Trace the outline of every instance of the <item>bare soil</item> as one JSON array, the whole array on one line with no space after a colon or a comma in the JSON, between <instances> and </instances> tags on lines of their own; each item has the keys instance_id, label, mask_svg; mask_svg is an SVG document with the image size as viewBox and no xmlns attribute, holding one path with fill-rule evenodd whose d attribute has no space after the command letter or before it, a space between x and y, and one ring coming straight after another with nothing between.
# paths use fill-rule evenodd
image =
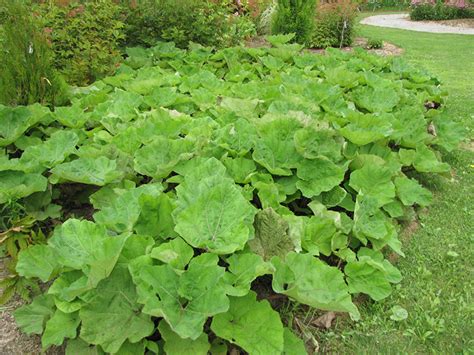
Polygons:
<instances>
[{"instance_id":1,"label":"bare soil","mask_svg":"<svg viewBox=\"0 0 474 355\"><path fill-rule=\"evenodd\" d=\"M41 354L41 343L38 336L29 336L21 333L17 326L13 317L13 311L23 304L22 300L15 299L0 308L0 354L16 355L17 354Z\"/></svg>"},{"instance_id":2,"label":"bare soil","mask_svg":"<svg viewBox=\"0 0 474 355\"><path fill-rule=\"evenodd\" d=\"M449 26L463 28L474 28L474 19L455 19L453 20L434 21L430 21L428 22L437 23Z\"/></svg>"},{"instance_id":3,"label":"bare soil","mask_svg":"<svg viewBox=\"0 0 474 355\"><path fill-rule=\"evenodd\" d=\"M403 49L392 44L388 42L384 41L383 43L383 47L379 49L367 49L368 52L383 56L397 56L403 54ZM270 44L264 39L266 38L259 36L261 37L255 37L247 41L245 44L248 47L254 48L265 47L270 47ZM366 49L367 43L367 38L357 37L354 41L353 46L340 48L341 50L349 52L353 50L356 47L361 47ZM323 54L327 51L324 49L318 49L314 48L308 50L312 52L319 54Z\"/></svg>"},{"instance_id":4,"label":"bare soil","mask_svg":"<svg viewBox=\"0 0 474 355\"><path fill-rule=\"evenodd\" d=\"M15 296L14 298L4 305L0 305L0 355L7 355L42 354L40 337L35 335L30 336L21 332L16 323L13 316L13 312L24 304L24 301ZM61 355L65 353L63 348L54 347L47 350L46 354L51 355ZM0 279L6 276L7 272L4 266L4 260L0 258Z\"/></svg>"},{"instance_id":5,"label":"bare soil","mask_svg":"<svg viewBox=\"0 0 474 355\"><path fill-rule=\"evenodd\" d=\"M4 305L0 306L0 354L16 355L17 354L40 354L41 350L41 345L39 337L26 335L21 333L17 326L13 316L13 311L24 303L20 300L15 298ZM4 260L0 258L0 278L7 276L7 271L4 265Z\"/></svg>"},{"instance_id":6,"label":"bare soil","mask_svg":"<svg viewBox=\"0 0 474 355\"><path fill-rule=\"evenodd\" d=\"M394 45L394 44L384 41L383 42L383 46L379 49L367 49L368 52L383 56L398 56L403 53L403 49ZM354 41L353 46L347 47L342 47L341 50L349 52L354 50L353 49L357 47L361 47L366 49L367 43L368 42L367 38L357 37ZM326 50L324 49L311 49L309 50L315 53L324 54Z\"/></svg>"}]
</instances>

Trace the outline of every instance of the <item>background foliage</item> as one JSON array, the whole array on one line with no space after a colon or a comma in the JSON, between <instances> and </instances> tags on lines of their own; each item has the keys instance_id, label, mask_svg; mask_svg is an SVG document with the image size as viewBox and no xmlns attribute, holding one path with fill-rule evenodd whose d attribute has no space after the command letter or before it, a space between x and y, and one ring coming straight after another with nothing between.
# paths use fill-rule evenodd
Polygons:
<instances>
[{"instance_id":1,"label":"background foliage","mask_svg":"<svg viewBox=\"0 0 474 355\"><path fill-rule=\"evenodd\" d=\"M73 2L63 6L52 3L44 4L36 8L39 17L48 35L54 55L54 65L67 79L69 83L82 86L89 84L97 79L113 73L121 59L121 54L119 48L120 44L125 40L124 25L122 18L122 8L110 0L99 0L97 1L88 1L83 3Z\"/></svg>"},{"instance_id":2,"label":"background foliage","mask_svg":"<svg viewBox=\"0 0 474 355\"><path fill-rule=\"evenodd\" d=\"M313 4L305 3L305 6L311 7L311 10L306 9L299 15L289 6L303 6L301 5L291 5L285 2L281 5L275 1L269 5L259 18L258 27L259 31L263 33L295 33L296 35L294 40L309 47L318 48L349 46L352 44L354 33L354 21L358 4L349 0L338 0L340 1L324 2L319 4L313 10ZM294 20L297 16L307 16L306 20ZM304 31L304 34L299 37L296 31ZM301 25L300 29L296 28ZM295 21L293 25L291 21Z\"/></svg>"},{"instance_id":3,"label":"background foliage","mask_svg":"<svg viewBox=\"0 0 474 355\"><path fill-rule=\"evenodd\" d=\"M357 13L357 4L356 4L349 0L340 1L319 5L317 9L314 34L312 35L311 46L318 48L351 46L354 36L355 17Z\"/></svg>"},{"instance_id":4,"label":"background foliage","mask_svg":"<svg viewBox=\"0 0 474 355\"><path fill-rule=\"evenodd\" d=\"M395 10L399 11L401 10L405 10L409 8L412 0L369 0L367 1L360 1L359 6L360 10L365 11L388 10Z\"/></svg>"},{"instance_id":5,"label":"background foliage","mask_svg":"<svg viewBox=\"0 0 474 355\"><path fill-rule=\"evenodd\" d=\"M174 41L178 47L184 48L188 46L189 42L193 42L205 45L220 47L236 44L240 41L254 34L255 30L253 23L247 16L239 16L233 15L236 9L232 6L233 2L226 0L213 1L205 0L143 0L131 11L127 18L127 41L129 45L138 45L151 46L160 40Z\"/></svg>"},{"instance_id":6,"label":"background foliage","mask_svg":"<svg viewBox=\"0 0 474 355\"><path fill-rule=\"evenodd\" d=\"M52 65L52 58L54 54L51 49L45 34L23 1L15 0L0 0L0 103L8 105L26 105L38 102L45 104L64 104L67 99L67 87Z\"/></svg>"},{"instance_id":7,"label":"background foliage","mask_svg":"<svg viewBox=\"0 0 474 355\"><path fill-rule=\"evenodd\" d=\"M458 7L444 4L442 1L437 1L436 4L417 4L412 6L410 13L410 18L415 21L443 20L459 19L466 18L474 18L474 8L466 7Z\"/></svg>"},{"instance_id":8,"label":"background foliage","mask_svg":"<svg viewBox=\"0 0 474 355\"><path fill-rule=\"evenodd\" d=\"M316 4L316 0L278 0L272 20L272 34L284 34L295 33L294 41L304 44L309 44L313 35Z\"/></svg>"}]
</instances>

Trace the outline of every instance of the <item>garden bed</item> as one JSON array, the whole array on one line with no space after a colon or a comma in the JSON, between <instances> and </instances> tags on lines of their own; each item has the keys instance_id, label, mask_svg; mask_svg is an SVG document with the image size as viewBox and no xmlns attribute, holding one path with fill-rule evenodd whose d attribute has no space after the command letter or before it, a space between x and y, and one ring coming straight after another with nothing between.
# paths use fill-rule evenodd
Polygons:
<instances>
[{"instance_id":1,"label":"garden bed","mask_svg":"<svg viewBox=\"0 0 474 355\"><path fill-rule=\"evenodd\" d=\"M202 350L217 346L231 349L238 346L249 352L270 346L280 352L290 346L301 350L302 344L292 332L299 329L275 312L265 298L294 300L317 309L350 313L355 320L360 315L351 297L363 293L378 301L390 295L392 283L400 282L400 272L383 257L385 248L403 255L397 233L401 221L429 203L432 195L410 176L410 171L445 173L450 170L432 150L438 145L449 149L458 139L449 133L452 127L437 108L444 103L438 80L398 59L374 56L358 48L352 53L330 49L324 57L302 51L302 46L288 43L292 35L269 36L270 48L229 48L215 52L196 45L189 51L182 51L167 42L150 49L132 48L116 75L77 90L71 106L55 108L54 112L39 106L13 108L1 107L7 117L17 117L14 124L0 142L8 151L2 158L0 200L32 201L44 217L61 209L62 226L56 228L47 244L39 243L21 252L16 269L21 276L53 282L49 293L16 312L18 323L29 333L43 333L43 346L60 345L67 340L72 350L92 344L112 353L122 348L139 353L159 340L166 350L196 340ZM250 339L259 328L241 335L229 317L243 326L258 324L258 315L266 317L265 332L257 335L268 342L258 345ZM8 188L12 181L23 180L22 188ZM156 286L162 283L181 286L178 290ZM429 125L437 126L437 135L429 134ZM363 275L367 272L375 276L368 281ZM107 335L99 329L113 327ZM299 283L302 278L314 289ZM112 318L100 316L104 313L117 315ZM130 318L135 327L129 332Z\"/></svg>"},{"instance_id":2,"label":"garden bed","mask_svg":"<svg viewBox=\"0 0 474 355\"><path fill-rule=\"evenodd\" d=\"M429 21L432 22L437 23L448 26L463 28L474 28L474 19L456 19L452 20L447 20L433 21Z\"/></svg>"},{"instance_id":3,"label":"garden bed","mask_svg":"<svg viewBox=\"0 0 474 355\"><path fill-rule=\"evenodd\" d=\"M376 54L382 56L398 56L403 54L403 49L393 44L386 41L382 41L382 47L375 49L367 49L368 39L363 37L356 37L354 40L352 45L350 46L341 47L340 50L347 52L352 52L356 48L365 49L369 53ZM262 36L258 36L246 41L245 45L250 48L271 47L270 43ZM327 51L327 49L319 48L311 48L306 50L316 54L325 54Z\"/></svg>"},{"instance_id":4,"label":"garden bed","mask_svg":"<svg viewBox=\"0 0 474 355\"><path fill-rule=\"evenodd\" d=\"M355 48L359 48L366 49L367 52L382 56L398 56L403 54L403 49L393 44L386 41L382 41L382 48L372 49L367 49L368 39L360 37L355 38L352 46L348 47L342 47L341 50L348 52L352 52ZM322 54L326 53L326 49L310 49L311 52L315 53Z\"/></svg>"},{"instance_id":5,"label":"garden bed","mask_svg":"<svg viewBox=\"0 0 474 355\"><path fill-rule=\"evenodd\" d=\"M7 87L0 106L0 155L0 252L10 276L1 281L3 300L15 295L2 310L0 352L38 352L78 354L84 352L127 354L157 353L182 354L268 353L312 353L320 346L313 336L316 327L329 328L336 312L347 322L359 319L365 308L359 301L376 302L388 297L403 276L392 263L403 254L403 227L431 202L432 193L423 186L425 174L449 175L451 166L441 161L440 149L450 151L458 145L462 131L444 114L445 93L436 77L399 59L400 49L375 37L357 40L353 47L316 51L303 48L351 45L353 36L354 4L328 4L314 13L314 2L280 2L278 8L260 1L233 8L229 2L165 0L158 9L154 1L127 8L106 0L99 7L93 2L57 6L52 3L38 5L33 12L19 0L10 1L2 23L2 70L15 80L0 80ZM272 33L286 33L255 40L247 47L232 47L270 26ZM272 10L265 27L257 17ZM396 319L407 317L407 311L398 305ZM20 333L13 321L12 310L17 324L30 338ZM61 75L78 87L67 87Z\"/></svg>"}]
</instances>

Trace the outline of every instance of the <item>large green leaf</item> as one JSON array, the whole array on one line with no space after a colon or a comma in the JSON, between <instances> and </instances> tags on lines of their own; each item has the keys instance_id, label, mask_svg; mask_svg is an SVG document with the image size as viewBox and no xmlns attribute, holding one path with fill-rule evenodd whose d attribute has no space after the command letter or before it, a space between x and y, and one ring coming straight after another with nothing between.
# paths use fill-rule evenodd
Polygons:
<instances>
[{"instance_id":1,"label":"large green leaf","mask_svg":"<svg viewBox=\"0 0 474 355\"><path fill-rule=\"evenodd\" d=\"M302 248L313 255L319 255L320 253L329 256L333 251L333 241L341 235L339 234L333 219L320 216L314 216L305 220L304 233L300 236Z\"/></svg>"},{"instance_id":2,"label":"large green leaf","mask_svg":"<svg viewBox=\"0 0 474 355\"><path fill-rule=\"evenodd\" d=\"M137 342L153 333L154 325L149 316L142 313L140 305L136 302L137 296L135 288L127 268L118 266L108 278L99 284L97 288L91 293L91 302L81 308L79 313L82 323L80 337L91 344L100 345L104 351L111 353L116 353L127 339L132 343Z\"/></svg>"},{"instance_id":3,"label":"large green leaf","mask_svg":"<svg viewBox=\"0 0 474 355\"><path fill-rule=\"evenodd\" d=\"M177 233L191 245L197 248L202 248L220 254L227 254L242 249L247 241L253 234L252 222L256 210L248 203L232 180L221 175L206 174L203 178L185 176L185 182L177 187L177 208L174 213L176 225L175 229ZM224 167L214 159L209 159L201 169L206 169L216 165L220 170Z\"/></svg>"},{"instance_id":4,"label":"large green leaf","mask_svg":"<svg viewBox=\"0 0 474 355\"><path fill-rule=\"evenodd\" d=\"M430 204L432 199L432 195L430 191L422 187L416 180L410 179L406 177L397 177L394 181L396 189L397 194L400 199L405 206L410 206L416 204L422 206L426 206Z\"/></svg>"},{"instance_id":5,"label":"large green leaf","mask_svg":"<svg viewBox=\"0 0 474 355\"><path fill-rule=\"evenodd\" d=\"M141 266L135 281L136 283L141 284L145 293L144 298L145 305L143 312L154 316L163 317L170 326L173 331L183 338L197 339L201 336L204 324L208 317L227 311L229 307L229 300L226 294L226 289L223 280L225 269L217 265L218 261L217 255L206 253L192 259L186 271L180 275L169 265L153 266L149 265Z\"/></svg>"},{"instance_id":6,"label":"large green leaf","mask_svg":"<svg viewBox=\"0 0 474 355\"><path fill-rule=\"evenodd\" d=\"M251 182L257 193L263 209L274 208L272 209L277 209L281 207L281 203L285 201L287 197L285 193L284 188L279 184L274 183L273 178L268 174L256 174L251 177ZM284 177L288 179L291 177ZM296 185L295 187L295 193L296 191Z\"/></svg>"},{"instance_id":7,"label":"large green leaf","mask_svg":"<svg viewBox=\"0 0 474 355\"><path fill-rule=\"evenodd\" d=\"M194 249L190 246L182 239L178 237L166 243L163 243L156 247L151 250L151 257L169 265L177 269L184 270L185 266L187 265L194 255Z\"/></svg>"},{"instance_id":8,"label":"large green leaf","mask_svg":"<svg viewBox=\"0 0 474 355\"><path fill-rule=\"evenodd\" d=\"M14 313L15 321L22 330L24 332L28 334L41 334L48 319L50 319L54 312L54 301L52 296L46 295L41 295L36 297L31 304L20 307Z\"/></svg>"},{"instance_id":9,"label":"large green leaf","mask_svg":"<svg viewBox=\"0 0 474 355\"><path fill-rule=\"evenodd\" d=\"M389 112L396 106L400 99L400 97L396 90L389 86L379 85L375 87L359 87L355 90L353 95L356 105L371 112Z\"/></svg>"},{"instance_id":10,"label":"large green leaf","mask_svg":"<svg viewBox=\"0 0 474 355\"><path fill-rule=\"evenodd\" d=\"M346 65L341 65L334 68L328 68L325 73L327 79L329 83L334 85L338 85L345 88L349 88L358 87L360 79L360 74L356 72L349 70Z\"/></svg>"},{"instance_id":11,"label":"large green leaf","mask_svg":"<svg viewBox=\"0 0 474 355\"><path fill-rule=\"evenodd\" d=\"M96 286L88 282L88 278L82 271L76 270L67 272L64 272L56 279L48 290L48 294L54 295L57 302L61 305L61 309L63 312L70 311L76 311L82 306L81 302L76 302L76 297L81 296Z\"/></svg>"},{"instance_id":12,"label":"large green leaf","mask_svg":"<svg viewBox=\"0 0 474 355\"><path fill-rule=\"evenodd\" d=\"M448 152L458 148L459 144L464 138L468 136L467 131L468 128L463 125L460 121L454 121L449 118L448 114L441 114L433 118L433 124L435 128L436 126L437 136L435 142L435 144L445 148Z\"/></svg>"},{"instance_id":13,"label":"large green leaf","mask_svg":"<svg viewBox=\"0 0 474 355\"><path fill-rule=\"evenodd\" d=\"M340 129L339 131L341 135L353 143L360 146L365 145L369 143L374 142L389 136L392 132L392 127L390 121L386 115L379 116L367 114L353 113L348 117L349 123Z\"/></svg>"},{"instance_id":14,"label":"large green leaf","mask_svg":"<svg viewBox=\"0 0 474 355\"><path fill-rule=\"evenodd\" d=\"M321 156L311 160L305 160L300 163L297 169L297 175L301 180L296 183L296 185L302 192L304 196L310 198L318 195L325 191L329 191L340 184L343 181L347 165L341 166L337 165L327 158Z\"/></svg>"},{"instance_id":15,"label":"large green leaf","mask_svg":"<svg viewBox=\"0 0 474 355\"><path fill-rule=\"evenodd\" d=\"M47 187L47 179L43 176L39 174L29 174L19 171L0 171L0 205L10 200L16 200L30 195L36 192L45 191Z\"/></svg>"},{"instance_id":16,"label":"large green leaf","mask_svg":"<svg viewBox=\"0 0 474 355\"><path fill-rule=\"evenodd\" d=\"M115 199L115 202L109 206L105 206L98 212L93 215L96 222L107 227L109 229L119 233L127 231L132 231L135 225L138 221L142 212L142 199L148 197L157 200L161 193L163 187L159 184L147 184L139 187L127 190ZM158 220L158 213L154 217Z\"/></svg>"},{"instance_id":17,"label":"large green leaf","mask_svg":"<svg viewBox=\"0 0 474 355\"><path fill-rule=\"evenodd\" d=\"M440 162L437 157L435 153L429 148L424 145L419 145L416 149L416 153L413 160L413 165L417 171L422 172L442 173L449 172L450 168L448 164Z\"/></svg>"},{"instance_id":18,"label":"large green leaf","mask_svg":"<svg viewBox=\"0 0 474 355\"><path fill-rule=\"evenodd\" d=\"M80 158L73 161L55 166L51 171L52 174L49 180L53 183L57 183L62 180L70 181L80 183L101 186L118 181L125 174L118 168L115 160L111 160L103 156L96 158Z\"/></svg>"},{"instance_id":19,"label":"large green leaf","mask_svg":"<svg viewBox=\"0 0 474 355\"><path fill-rule=\"evenodd\" d=\"M307 353L304 342L293 333L290 329L286 328L284 328L284 349L283 354L286 355L302 355L307 354Z\"/></svg>"},{"instance_id":20,"label":"large green leaf","mask_svg":"<svg viewBox=\"0 0 474 355\"><path fill-rule=\"evenodd\" d=\"M263 56L265 57L261 57L260 59L264 65L264 66L273 71L273 70L276 71L280 70L285 64L284 61L279 58L271 56Z\"/></svg>"},{"instance_id":21,"label":"large green leaf","mask_svg":"<svg viewBox=\"0 0 474 355\"><path fill-rule=\"evenodd\" d=\"M176 92L176 88L168 87L156 87L152 89L151 94L144 96L144 102L148 105L153 108L168 107L172 106L177 100L179 96Z\"/></svg>"},{"instance_id":22,"label":"large green leaf","mask_svg":"<svg viewBox=\"0 0 474 355\"><path fill-rule=\"evenodd\" d=\"M165 321L161 321L159 325L158 329L162 337L165 341L164 350L167 355L179 355L186 354L207 355L210 348L207 335L203 333L196 340L188 339L183 339L173 331Z\"/></svg>"},{"instance_id":23,"label":"large green leaf","mask_svg":"<svg viewBox=\"0 0 474 355\"><path fill-rule=\"evenodd\" d=\"M158 109L143 113L140 120L136 121L132 127L136 128L136 135L132 138L137 141L138 146L151 143L160 136L176 139L183 135L188 129L188 127L193 121L191 117L176 111L170 111L163 109ZM123 140L127 140L130 135L125 134L129 129L120 132L118 136L123 133ZM134 151L129 152L134 154Z\"/></svg>"},{"instance_id":24,"label":"large green leaf","mask_svg":"<svg viewBox=\"0 0 474 355\"><path fill-rule=\"evenodd\" d=\"M359 317L359 313L356 307L352 302L349 290L344 280L343 275L337 268L328 266L325 263L309 254L298 254L294 252L289 252L285 259L274 257L272 263L276 269L273 278L272 285L275 292L284 294L301 303L320 309L326 310L348 312L355 318Z\"/></svg>"},{"instance_id":25,"label":"large green leaf","mask_svg":"<svg viewBox=\"0 0 474 355\"><path fill-rule=\"evenodd\" d=\"M418 144L423 143L429 140L430 136L427 129L428 123L424 115L423 108L414 106L412 107L406 107L402 110L398 112L395 112L392 121L392 126L394 130L389 137L394 140L403 147L415 148Z\"/></svg>"},{"instance_id":26,"label":"large green leaf","mask_svg":"<svg viewBox=\"0 0 474 355\"><path fill-rule=\"evenodd\" d=\"M401 274L390 262L384 259L383 254L363 247L358 253L358 261L352 261L347 264L344 269L349 287L351 293L355 293L360 292L368 294L374 300L378 301L389 296L391 292L391 288L390 283L397 283L401 281Z\"/></svg>"},{"instance_id":27,"label":"large green leaf","mask_svg":"<svg viewBox=\"0 0 474 355\"><path fill-rule=\"evenodd\" d=\"M291 41L295 36L294 32L289 34L282 34L267 36L265 38L270 44L276 47L279 46L283 45Z\"/></svg>"},{"instance_id":28,"label":"large green leaf","mask_svg":"<svg viewBox=\"0 0 474 355\"><path fill-rule=\"evenodd\" d=\"M341 157L341 152L342 144L334 139L335 133L333 130L325 129L313 129L309 127L306 127L295 132L294 139L296 149L305 159L314 159L321 156L326 157L334 161L338 161Z\"/></svg>"},{"instance_id":29,"label":"large green leaf","mask_svg":"<svg viewBox=\"0 0 474 355\"><path fill-rule=\"evenodd\" d=\"M35 277L39 278L41 281L45 282L49 281L54 274L58 270L60 266L57 260L57 256L55 250L49 246L40 244L41 245L34 245L20 252L18 256L18 260L16 266L16 270L20 276L28 278Z\"/></svg>"},{"instance_id":30,"label":"large green leaf","mask_svg":"<svg viewBox=\"0 0 474 355\"><path fill-rule=\"evenodd\" d=\"M244 253L240 254L234 254L225 260L229 264L228 271L225 275L225 280L228 285L227 294L234 296L244 296L249 292L252 282L258 277L272 272L272 268L270 264L264 261L261 256L250 253Z\"/></svg>"},{"instance_id":31,"label":"large green leaf","mask_svg":"<svg viewBox=\"0 0 474 355\"><path fill-rule=\"evenodd\" d=\"M255 126L245 119L237 119L237 120L224 126L217 131L217 144L234 155L244 155L252 149L257 138L257 134Z\"/></svg>"},{"instance_id":32,"label":"large green leaf","mask_svg":"<svg viewBox=\"0 0 474 355\"><path fill-rule=\"evenodd\" d=\"M347 277L347 281L351 292L356 293L360 292L368 294L374 300L378 301L387 297L391 294L391 287L384 274L381 270L370 265L365 262L355 261L347 264L344 270Z\"/></svg>"},{"instance_id":33,"label":"large green leaf","mask_svg":"<svg viewBox=\"0 0 474 355\"><path fill-rule=\"evenodd\" d=\"M238 116L245 117L253 114L257 107L259 103L259 99L242 99L236 98L226 97L221 100L221 107L222 107L229 111L236 113Z\"/></svg>"},{"instance_id":34,"label":"large green leaf","mask_svg":"<svg viewBox=\"0 0 474 355\"><path fill-rule=\"evenodd\" d=\"M77 328L80 322L80 320L77 312L75 313L64 313L57 309L54 314L46 323L45 329L42 338L42 344L44 348L54 345L60 346L63 343L65 338L75 338L77 334Z\"/></svg>"},{"instance_id":35,"label":"large green leaf","mask_svg":"<svg viewBox=\"0 0 474 355\"><path fill-rule=\"evenodd\" d=\"M351 173L350 180L350 186L360 193L364 194L364 196L370 196L377 200L379 206L382 206L391 202L395 196L395 187L392 181L392 173L388 167L372 164L366 164L361 168Z\"/></svg>"},{"instance_id":36,"label":"large green leaf","mask_svg":"<svg viewBox=\"0 0 474 355\"><path fill-rule=\"evenodd\" d=\"M218 336L238 345L251 355L256 354L281 354L284 349L284 329L278 313L274 311L268 301L265 300L257 302L255 293L252 291L244 297L232 297L231 300L229 311L225 313L216 315L213 319L211 326L212 331Z\"/></svg>"},{"instance_id":37,"label":"large green leaf","mask_svg":"<svg viewBox=\"0 0 474 355\"><path fill-rule=\"evenodd\" d=\"M253 159L264 167L272 174L287 176L291 175L291 169L296 167L300 159L295 147L294 140L294 133L302 126L295 118L287 117L270 118L262 122L257 126L260 139L257 140L255 149L253 153Z\"/></svg>"},{"instance_id":38,"label":"large green leaf","mask_svg":"<svg viewBox=\"0 0 474 355\"><path fill-rule=\"evenodd\" d=\"M77 134L71 131L56 131L49 139L38 145L27 147L20 160L21 163L26 164L39 165L47 168L51 168L63 162L68 156L74 152L79 140Z\"/></svg>"},{"instance_id":39,"label":"large green leaf","mask_svg":"<svg viewBox=\"0 0 474 355\"><path fill-rule=\"evenodd\" d=\"M65 351L65 355L104 355L104 352L99 348L101 347L92 346L83 340L78 337L79 338L73 339L68 341L67 344Z\"/></svg>"},{"instance_id":40,"label":"large green leaf","mask_svg":"<svg viewBox=\"0 0 474 355\"><path fill-rule=\"evenodd\" d=\"M155 237L162 237L167 238L176 236L176 232L174 230L175 225L172 217L172 213L175 207L175 201L174 196L170 197L166 194L161 194L157 197L151 194L144 194L139 198L139 202L141 209L140 214L134 226L134 230L139 234L149 235Z\"/></svg>"},{"instance_id":41,"label":"large green leaf","mask_svg":"<svg viewBox=\"0 0 474 355\"><path fill-rule=\"evenodd\" d=\"M332 207L340 205L343 207L342 205L347 197L348 197L348 195L347 191L343 188L339 186L337 186L332 189L331 190L326 192L321 195L321 201L324 205L328 207Z\"/></svg>"},{"instance_id":42,"label":"large green leaf","mask_svg":"<svg viewBox=\"0 0 474 355\"><path fill-rule=\"evenodd\" d=\"M354 224L353 228L354 236L360 240L365 246L368 240L372 243L373 247L378 250L382 249L385 245L389 245L395 251L401 255L403 254L400 249L400 243L397 237L397 233L392 222L379 207L379 203L377 199L373 197L361 194L357 197L354 214Z\"/></svg>"},{"instance_id":43,"label":"large green leaf","mask_svg":"<svg viewBox=\"0 0 474 355\"><path fill-rule=\"evenodd\" d=\"M169 175L175 166L182 160L191 158L195 148L192 141L184 139L176 139L176 140L163 137L156 137L152 143L141 148L135 153L135 169L138 173L156 178L163 178Z\"/></svg>"},{"instance_id":44,"label":"large green leaf","mask_svg":"<svg viewBox=\"0 0 474 355\"><path fill-rule=\"evenodd\" d=\"M71 106L61 107L55 107L54 114L55 119L63 125L67 127L74 128L83 128L88 119L90 114L86 113L84 108L83 108L78 104L76 103Z\"/></svg>"},{"instance_id":45,"label":"large green leaf","mask_svg":"<svg viewBox=\"0 0 474 355\"><path fill-rule=\"evenodd\" d=\"M124 122L128 122L136 118L138 112L138 108L143 102L143 98L141 95L131 92L123 91L125 90L116 89L113 93L109 94L107 101L99 104L94 111L93 116L97 119L112 133L114 133L120 130L121 126Z\"/></svg>"},{"instance_id":46,"label":"large green leaf","mask_svg":"<svg viewBox=\"0 0 474 355\"><path fill-rule=\"evenodd\" d=\"M232 158L225 158L222 160L229 174L234 180L236 183L240 183L244 184L250 182L251 177L255 174L256 169L256 165L254 161L250 159L242 157L238 157L234 159Z\"/></svg>"},{"instance_id":47,"label":"large green leaf","mask_svg":"<svg viewBox=\"0 0 474 355\"><path fill-rule=\"evenodd\" d=\"M134 261L134 260L143 256L147 256L150 252L155 244L155 240L151 236L137 235L133 234L128 237L121 252L120 256L117 263L120 264L129 264Z\"/></svg>"},{"instance_id":48,"label":"large green leaf","mask_svg":"<svg viewBox=\"0 0 474 355\"><path fill-rule=\"evenodd\" d=\"M88 283L93 286L96 286L100 280L108 277L112 271L116 263L128 235L114 236L109 236L105 228L89 221L83 221L71 219L56 229L53 235L49 240L48 244L53 248L58 256L58 261L60 264L70 268L83 271L88 277Z\"/></svg>"},{"instance_id":49,"label":"large green leaf","mask_svg":"<svg viewBox=\"0 0 474 355\"><path fill-rule=\"evenodd\" d=\"M157 346L154 349L155 351L158 350L158 345L155 344L157 343L149 342L147 340L143 340L138 342L132 343L129 341L124 342L120 348L115 354L118 355L129 355L142 354L146 353L146 350L149 344L153 344Z\"/></svg>"},{"instance_id":50,"label":"large green leaf","mask_svg":"<svg viewBox=\"0 0 474 355\"><path fill-rule=\"evenodd\" d=\"M110 184L100 188L90 196L89 200L95 209L99 210L104 208L113 206L116 202L119 196L120 196L129 190L136 187L136 183L132 181L128 180L123 180L119 183L115 184Z\"/></svg>"},{"instance_id":51,"label":"large green leaf","mask_svg":"<svg viewBox=\"0 0 474 355\"><path fill-rule=\"evenodd\" d=\"M26 131L31 127L42 121L50 112L48 108L37 104L27 107L20 106L18 107L11 107L0 105L0 147L3 147L15 142Z\"/></svg>"}]
</instances>

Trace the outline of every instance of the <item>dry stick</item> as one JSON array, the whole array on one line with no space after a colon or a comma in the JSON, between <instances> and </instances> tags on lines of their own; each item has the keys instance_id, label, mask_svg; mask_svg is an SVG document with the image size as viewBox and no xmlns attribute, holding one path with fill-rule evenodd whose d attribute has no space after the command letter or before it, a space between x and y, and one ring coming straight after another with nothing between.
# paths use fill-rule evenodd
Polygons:
<instances>
[{"instance_id":1,"label":"dry stick","mask_svg":"<svg viewBox=\"0 0 474 355\"><path fill-rule=\"evenodd\" d=\"M234 2L237 8L237 11L239 15L242 15L243 13L243 6L241 2L241 0L235 0Z\"/></svg>"},{"instance_id":2,"label":"dry stick","mask_svg":"<svg viewBox=\"0 0 474 355\"><path fill-rule=\"evenodd\" d=\"M339 49L340 47L341 50L344 40L344 36L345 30L347 26L347 20L345 19L343 23L343 26L341 36L341 40Z\"/></svg>"},{"instance_id":3,"label":"dry stick","mask_svg":"<svg viewBox=\"0 0 474 355\"><path fill-rule=\"evenodd\" d=\"M21 232L23 227L24 226L17 226L19 227L14 227L7 230L3 232L0 232L0 237L6 236L11 232Z\"/></svg>"}]
</instances>

